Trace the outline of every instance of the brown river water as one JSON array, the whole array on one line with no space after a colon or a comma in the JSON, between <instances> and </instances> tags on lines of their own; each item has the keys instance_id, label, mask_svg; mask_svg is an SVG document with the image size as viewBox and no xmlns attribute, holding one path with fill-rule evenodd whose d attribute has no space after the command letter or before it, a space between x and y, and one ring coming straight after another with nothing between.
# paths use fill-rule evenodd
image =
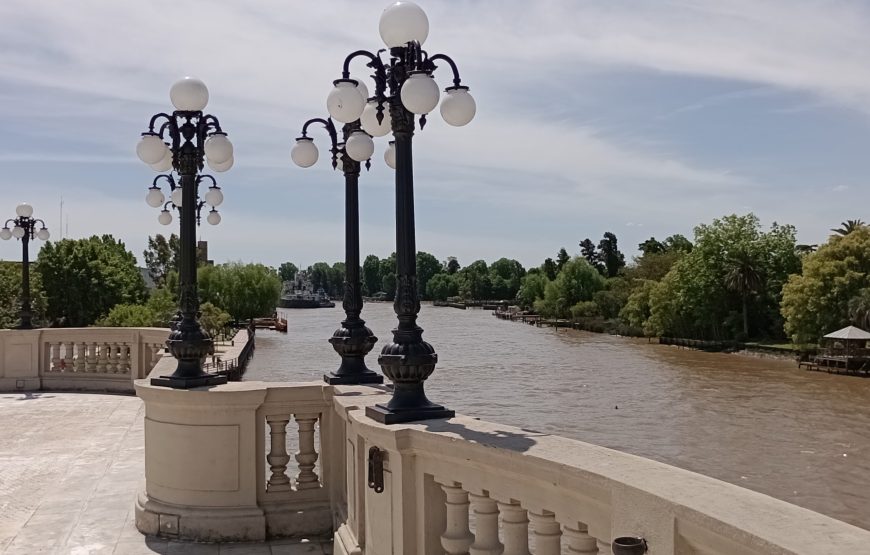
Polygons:
<instances>
[{"instance_id":1,"label":"brown river water","mask_svg":"<svg viewBox=\"0 0 870 555\"><path fill-rule=\"evenodd\" d=\"M640 340L561 329L547 329L496 319L487 311L433 307L424 304L418 322L438 353L440 361L426 387L430 399L469 416L568 437L640 455L755 490L866 528L870 530L870 379L799 370L794 362L732 354L708 353L648 343ZM271 381L305 381L321 379L322 373L336 369L339 359L327 341L343 316L340 305L334 309L287 310L288 334L258 331L256 351L244 379ZM391 303L367 303L362 315L379 340L366 362L378 372L377 355L396 323Z\"/></svg>"}]
</instances>

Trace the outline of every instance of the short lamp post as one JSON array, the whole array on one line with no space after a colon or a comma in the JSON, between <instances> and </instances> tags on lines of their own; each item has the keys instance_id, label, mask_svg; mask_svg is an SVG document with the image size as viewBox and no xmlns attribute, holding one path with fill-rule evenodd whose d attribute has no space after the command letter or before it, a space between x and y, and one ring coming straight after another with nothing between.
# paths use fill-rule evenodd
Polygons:
<instances>
[{"instance_id":1,"label":"short lamp post","mask_svg":"<svg viewBox=\"0 0 870 555\"><path fill-rule=\"evenodd\" d=\"M209 93L205 84L198 79L186 77L171 86L170 99L176 110L171 113L160 113L153 116L136 149L140 159L161 174L174 170L179 177L178 185L168 174L174 204L179 210L180 230L179 277L179 308L181 320L169 336L167 343L169 350L177 361L177 366L173 374L152 379L151 384L182 389L226 383L227 377L209 374L203 372L203 359L214 352L213 340L198 322L199 302L197 282L196 229L198 214L202 206L199 200L198 185L207 176L199 175L204 168L205 159L213 171L224 172L233 166L233 148L216 117L203 112L208 102ZM163 204L164 198L155 181L145 200L152 206ZM210 189L205 201L215 207L224 199L219 189L215 193ZM165 204L158 220L166 226L173 220ZM215 210L206 218L212 223L220 222L220 216ZM209 193L213 195L211 203L208 197Z\"/></svg>"},{"instance_id":2,"label":"short lamp post","mask_svg":"<svg viewBox=\"0 0 870 555\"><path fill-rule=\"evenodd\" d=\"M393 330L393 341L384 346L378 359L383 372L394 384L393 396L388 403L367 408L366 415L386 424L455 416L453 411L432 402L425 395L424 382L434 371L438 359L434 348L422 339L422 330L416 323L420 307L417 283L413 187L412 142L416 115L420 116L421 129L425 125L426 115L438 106L441 92L433 77L437 62L445 62L452 71L453 85L445 89L446 96L441 102L440 113L449 125L462 126L471 121L476 111L475 101L461 82L456 64L445 54L430 55L421 47L429 32L428 18L423 10L413 2L399 1L387 7L380 17L379 32L389 51L388 61L382 61L380 49L376 55L363 49L353 52L345 58L341 79L336 80L327 100L327 108L332 119L346 124L360 120L362 130L373 136L383 136L392 131L394 142L385 154L385 159L395 165L397 290L394 303L399 325ZM366 58L374 81L374 95L366 99L361 93L360 81L350 77L350 63L358 57Z\"/></svg>"},{"instance_id":3,"label":"short lamp post","mask_svg":"<svg viewBox=\"0 0 870 555\"><path fill-rule=\"evenodd\" d=\"M358 184L361 167L360 162L369 160L374 151L374 145L370 136L360 129L359 120L342 126L342 143L331 119L314 118L306 122L291 152L291 157L296 164L305 168L312 166L319 157L317 147L307 133L311 124L322 124L330 137L333 168L340 168L344 176L345 186L345 288L342 304L346 317L329 340L335 350L341 357L341 364L337 370L324 375L324 380L330 384L383 384L383 377L366 366L365 358L378 340L360 316L363 307L360 276Z\"/></svg>"},{"instance_id":4,"label":"short lamp post","mask_svg":"<svg viewBox=\"0 0 870 555\"><path fill-rule=\"evenodd\" d=\"M16 218L7 220L0 232L0 239L7 240L13 237L22 241L22 290L19 329L33 329L32 318L30 279L29 241L33 239L48 240L51 235L42 220L32 218L33 209L30 204L23 202L16 207ZM40 229L36 230L37 222L40 224ZM11 223L12 229L8 228Z\"/></svg>"}]
</instances>

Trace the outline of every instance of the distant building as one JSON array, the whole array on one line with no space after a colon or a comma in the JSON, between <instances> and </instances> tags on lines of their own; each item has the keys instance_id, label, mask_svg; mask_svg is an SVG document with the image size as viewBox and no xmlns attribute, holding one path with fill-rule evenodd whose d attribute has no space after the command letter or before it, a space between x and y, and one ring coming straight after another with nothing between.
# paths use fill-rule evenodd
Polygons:
<instances>
[{"instance_id":1,"label":"distant building","mask_svg":"<svg viewBox=\"0 0 870 555\"><path fill-rule=\"evenodd\" d=\"M197 246L197 259L198 265L204 265L213 266L215 261L208 259L208 241L198 241Z\"/></svg>"}]
</instances>

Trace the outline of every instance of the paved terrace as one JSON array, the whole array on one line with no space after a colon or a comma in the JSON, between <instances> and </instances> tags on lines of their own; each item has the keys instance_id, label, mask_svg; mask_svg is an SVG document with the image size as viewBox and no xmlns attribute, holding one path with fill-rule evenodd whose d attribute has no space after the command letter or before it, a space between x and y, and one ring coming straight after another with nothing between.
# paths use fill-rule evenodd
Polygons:
<instances>
[{"instance_id":1,"label":"paved terrace","mask_svg":"<svg viewBox=\"0 0 870 555\"><path fill-rule=\"evenodd\" d=\"M134 555L156 553L165 554L260 555L332 554L331 540L313 539L272 541L267 543L197 544L145 537L135 528L133 510L135 498L144 481L143 404L138 398L129 396L73 393L36 392L0 395L0 549L0 553L29 555L35 553L88 555L93 554L113 554Z\"/></svg>"}]
</instances>

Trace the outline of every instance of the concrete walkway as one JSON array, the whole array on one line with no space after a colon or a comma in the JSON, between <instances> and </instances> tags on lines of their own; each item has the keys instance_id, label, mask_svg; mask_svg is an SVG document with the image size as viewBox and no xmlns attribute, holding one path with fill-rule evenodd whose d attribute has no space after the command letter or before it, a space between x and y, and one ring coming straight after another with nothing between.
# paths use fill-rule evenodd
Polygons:
<instances>
[{"instance_id":1,"label":"concrete walkway","mask_svg":"<svg viewBox=\"0 0 870 555\"><path fill-rule=\"evenodd\" d=\"M154 553L167 554L254 555L331 554L331 542L320 539L271 541L267 543L199 544L145 538L134 526L133 504L144 478L143 405L137 397L93 394L40 392L15 394L0 394L0 553L28 555L37 553L82 555L95 554L137 555Z\"/></svg>"}]
</instances>

